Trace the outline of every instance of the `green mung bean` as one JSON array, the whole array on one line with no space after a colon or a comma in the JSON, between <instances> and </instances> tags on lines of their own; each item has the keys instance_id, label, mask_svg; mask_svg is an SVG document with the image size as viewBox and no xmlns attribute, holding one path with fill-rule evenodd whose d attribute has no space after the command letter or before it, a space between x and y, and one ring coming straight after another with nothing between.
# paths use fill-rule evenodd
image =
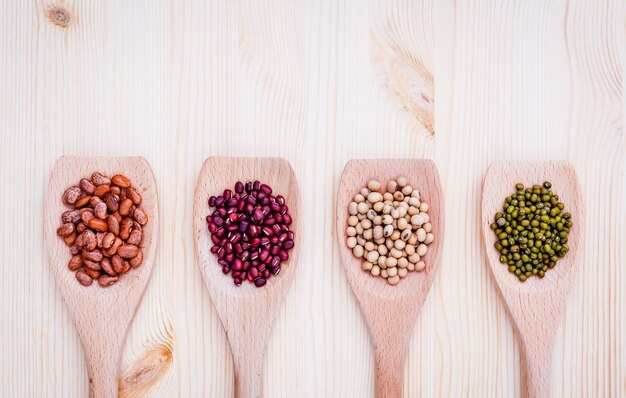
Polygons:
<instances>
[{"instance_id":1,"label":"green mung bean","mask_svg":"<svg viewBox=\"0 0 626 398\"><path fill-rule=\"evenodd\" d=\"M522 283L534 275L543 278L548 270L554 268L559 259L563 257L569 250L567 243L567 236L572 227L571 213L564 211L565 205L559 201L559 196L551 191L552 185L548 180L541 185L536 185L526 188L520 183L515 184L515 192L504 200L502 211L495 214L494 221L490 226L497 238L494 248L500 253L500 262L506 265L509 271L517 276Z\"/></svg>"}]
</instances>

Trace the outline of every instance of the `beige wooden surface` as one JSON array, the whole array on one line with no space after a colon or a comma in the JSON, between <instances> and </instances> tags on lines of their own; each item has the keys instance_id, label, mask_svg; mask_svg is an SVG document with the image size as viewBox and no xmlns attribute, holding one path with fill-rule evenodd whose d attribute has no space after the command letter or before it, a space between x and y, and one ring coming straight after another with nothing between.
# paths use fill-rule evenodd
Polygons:
<instances>
[{"instance_id":1,"label":"beige wooden surface","mask_svg":"<svg viewBox=\"0 0 626 398\"><path fill-rule=\"evenodd\" d=\"M626 396L626 152L623 91L625 10L623 1L366 1L335 1L7 0L0 5L0 204L2 289L0 295L0 395L8 397L86 396L87 378L84 354L54 280L43 244L43 196L53 162L61 155L141 155L150 162L157 178L161 211L160 237L153 276L130 332L121 362L122 396L230 396L233 391L233 366L225 335L197 267L192 239L192 191L203 160L210 155L283 156L293 164L302 190L302 260L271 335L263 376L266 397L369 397L374 391L374 358L363 321L340 264L334 233L334 206L341 169L350 158L385 157L424 157L434 159L441 175L445 199L446 232L440 270L415 327L404 375L404 396L514 396L520 393L519 345L483 255L480 236L480 196L483 174L495 159L568 159L578 172L586 206L585 235L578 272L556 339L553 355L552 396Z\"/></svg>"}]
</instances>

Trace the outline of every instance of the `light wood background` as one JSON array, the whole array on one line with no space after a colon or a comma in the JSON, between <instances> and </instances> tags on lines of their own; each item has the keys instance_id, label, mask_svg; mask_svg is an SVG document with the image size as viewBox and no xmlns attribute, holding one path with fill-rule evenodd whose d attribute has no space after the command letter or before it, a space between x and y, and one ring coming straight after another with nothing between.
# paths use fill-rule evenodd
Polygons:
<instances>
[{"instance_id":1,"label":"light wood background","mask_svg":"<svg viewBox=\"0 0 626 398\"><path fill-rule=\"evenodd\" d=\"M624 135L625 10L623 1L468 1L336 1L10 0L0 3L0 206L2 287L0 291L0 395L8 397L86 396L87 376L82 348L53 278L43 240L43 200L47 181L55 160L62 155L142 155L151 163L158 181L162 221L154 274L129 334L121 365L121 396L221 397L233 394L233 368L228 344L197 267L192 240L192 202L195 180L204 159L210 155L283 156L293 164L303 191L302 259L271 336L264 371L264 388L266 397L372 397L374 360L365 325L340 264L334 233L334 206L340 173L349 158L433 157L442 176L447 220L441 267L415 328L405 371L405 396L514 396L520 393L519 346L482 252L479 219L481 181L490 162L497 159L567 159L576 167L586 203L585 235L578 272L556 340L553 356L552 397L625 396L626 390L626 142Z\"/></svg>"}]
</instances>

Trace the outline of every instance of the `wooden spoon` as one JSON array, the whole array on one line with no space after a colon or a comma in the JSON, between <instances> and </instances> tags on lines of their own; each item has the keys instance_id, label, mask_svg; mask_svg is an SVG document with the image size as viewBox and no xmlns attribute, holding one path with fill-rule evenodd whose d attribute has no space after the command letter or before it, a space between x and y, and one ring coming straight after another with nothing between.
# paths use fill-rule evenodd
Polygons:
<instances>
[{"instance_id":1,"label":"wooden spoon","mask_svg":"<svg viewBox=\"0 0 626 398\"><path fill-rule=\"evenodd\" d=\"M337 202L336 220L337 234L342 262L350 284L364 315L374 347L376 366L376 381L375 385L377 397L401 397L403 372L407 350L415 321L432 283L438 267L440 249L442 245L444 225L443 214L443 196L438 171L433 161L420 159L402 159L400 160L352 160L347 163L342 174ZM423 258L427 268L420 272L411 272L395 286L390 285L382 277L374 277L361 269L363 259L354 257L346 242L348 206L358 192L372 179L377 179L385 189L387 181L404 175L412 187L420 191L422 201L428 202L430 221L433 227L434 240L428 247L428 252Z\"/></svg>"},{"instance_id":2,"label":"wooden spoon","mask_svg":"<svg viewBox=\"0 0 626 398\"><path fill-rule=\"evenodd\" d=\"M571 288L576 268L576 257L580 245L584 220L583 200L575 170L570 164L564 161L537 161L529 162L507 161L499 161L493 163L488 170L484 180L482 197L482 228L486 253L491 269L514 323L520 339L522 355L525 363L523 382L526 397L548 397L550 389L551 356L554 337L562 315L566 298ZM573 226L568 237L569 252L559 260L555 267L547 272L545 278L533 277L522 283L499 261L500 253L493 247L497 239L490 227L497 212L501 211L505 199L515 191L514 184L521 183L527 187L537 184L541 185L545 181L551 181L553 190L565 205L565 211L572 213Z\"/></svg>"},{"instance_id":3,"label":"wooden spoon","mask_svg":"<svg viewBox=\"0 0 626 398\"><path fill-rule=\"evenodd\" d=\"M241 398L258 397L262 395L262 372L264 356L272 328L280 305L293 279L296 266L298 262L301 230L300 193L297 180L289 162L281 158L209 157L204 163L197 181L194 202L194 236L197 257L201 272L229 340L233 356L235 379L235 397ZM295 246L290 253L290 258L282 264L280 274L270 277L265 286L258 288L246 281L240 286L235 286L230 275L224 275L215 255L210 252L212 244L205 217L211 213L208 203L209 196L220 194L227 188L232 190L237 181L244 182L258 180L271 186L275 195L279 194L284 196L294 223L290 226L295 235Z\"/></svg>"},{"instance_id":4,"label":"wooden spoon","mask_svg":"<svg viewBox=\"0 0 626 398\"><path fill-rule=\"evenodd\" d=\"M118 390L118 376L121 351L126 338L128 328L142 297L153 267L153 262L156 250L159 225L158 200L155 178L147 161L139 157L64 157L58 159L51 173L44 209L44 233L47 244L50 263L62 296L67 306L82 342L88 367L90 396L95 397L116 397ZM61 214L68 209L62 202L62 195L69 186L78 185L81 178L88 178L94 172L99 172L110 177L116 174L122 174L128 177L134 187L138 189L142 196L142 206L146 211L150 219L143 229L144 235L142 245L144 253L143 265L123 275L118 282L105 288L101 287L96 281L88 287L81 286L75 278L75 273L68 269L68 263L72 256L67 245L56 234L56 230L61 224Z\"/></svg>"}]
</instances>

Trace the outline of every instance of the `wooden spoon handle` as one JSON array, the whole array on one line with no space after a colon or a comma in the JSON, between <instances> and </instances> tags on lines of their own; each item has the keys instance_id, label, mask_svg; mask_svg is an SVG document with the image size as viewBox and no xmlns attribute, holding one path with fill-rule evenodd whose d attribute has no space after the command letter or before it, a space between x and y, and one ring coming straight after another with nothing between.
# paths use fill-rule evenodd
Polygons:
<instances>
[{"instance_id":1,"label":"wooden spoon handle","mask_svg":"<svg viewBox=\"0 0 626 398\"><path fill-rule=\"evenodd\" d=\"M262 396L263 389L262 376L264 350L256 348L249 347L252 351L245 354L234 356L235 390L234 398L258 398Z\"/></svg>"},{"instance_id":2,"label":"wooden spoon handle","mask_svg":"<svg viewBox=\"0 0 626 398\"><path fill-rule=\"evenodd\" d=\"M377 398L398 398L402 396L404 367L411 333L417 313L409 314L398 314L397 305L394 301L378 301L377 306L378 310L374 318L368 315L366 317L375 353L376 369L376 378L375 389Z\"/></svg>"},{"instance_id":3,"label":"wooden spoon handle","mask_svg":"<svg viewBox=\"0 0 626 398\"><path fill-rule=\"evenodd\" d=\"M381 350L382 352L376 354L376 365L375 396L378 398L401 398L403 390L403 374L405 358L403 353L393 352L397 350L390 346L389 349Z\"/></svg>"},{"instance_id":4,"label":"wooden spoon handle","mask_svg":"<svg viewBox=\"0 0 626 398\"><path fill-rule=\"evenodd\" d=\"M225 325L233 356L235 379L235 398L257 398L262 396L263 388L262 378L264 357L270 334L272 322L267 321L265 311L255 312L255 304L260 308L267 308L266 300L259 298L242 300L236 304L249 310L234 311L228 314ZM237 317L236 314L246 314L242 317Z\"/></svg>"},{"instance_id":5,"label":"wooden spoon handle","mask_svg":"<svg viewBox=\"0 0 626 398\"><path fill-rule=\"evenodd\" d=\"M536 349L526 346L522 348L523 364L523 387L522 396L529 398L548 398L550 394L551 360L551 350L547 349Z\"/></svg>"},{"instance_id":6,"label":"wooden spoon handle","mask_svg":"<svg viewBox=\"0 0 626 398\"><path fill-rule=\"evenodd\" d=\"M97 398L114 398L118 396L119 361L121 352L119 344L116 340L108 344L102 342L92 342L89 344L84 344L89 377L89 383L90 397Z\"/></svg>"}]
</instances>

